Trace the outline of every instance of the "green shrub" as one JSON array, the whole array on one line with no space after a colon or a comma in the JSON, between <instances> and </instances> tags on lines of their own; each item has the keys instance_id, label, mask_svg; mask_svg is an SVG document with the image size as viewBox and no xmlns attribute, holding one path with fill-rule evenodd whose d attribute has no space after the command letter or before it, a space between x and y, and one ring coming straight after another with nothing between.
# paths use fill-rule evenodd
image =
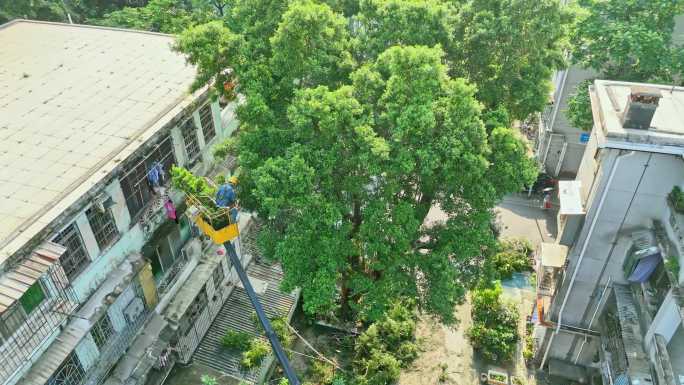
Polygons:
<instances>
[{"instance_id":1,"label":"green shrub","mask_svg":"<svg viewBox=\"0 0 684 385\"><path fill-rule=\"evenodd\" d=\"M495 274L495 278L501 280L510 278L516 272L533 271L533 261L532 256L533 248L529 241L525 239L505 239L498 242L498 251L492 256L491 261Z\"/></svg>"},{"instance_id":2,"label":"green shrub","mask_svg":"<svg viewBox=\"0 0 684 385\"><path fill-rule=\"evenodd\" d=\"M249 334L245 332L240 331L228 330L221 339L221 344L228 349L232 349L236 350L243 351L249 348L251 341L253 337Z\"/></svg>"},{"instance_id":3,"label":"green shrub","mask_svg":"<svg viewBox=\"0 0 684 385\"><path fill-rule=\"evenodd\" d=\"M315 384L320 385L332 385L335 377L335 373L333 365L318 361L314 361L312 366L309 369L309 377Z\"/></svg>"},{"instance_id":4,"label":"green shrub","mask_svg":"<svg viewBox=\"0 0 684 385\"><path fill-rule=\"evenodd\" d=\"M399 304L395 304L386 311L383 317L368 327L356 340L354 348L354 372L356 376L356 383L360 385L381 385L391 383L397 379L401 368L407 366L418 356L418 348L415 337L416 319L413 307Z\"/></svg>"},{"instance_id":5,"label":"green shrub","mask_svg":"<svg viewBox=\"0 0 684 385\"><path fill-rule=\"evenodd\" d=\"M472 312L473 324L467 334L474 348L488 361L496 362L509 361L512 357L519 339L517 326L519 315L515 306L503 302L500 297L502 292L501 286L497 282L496 287L474 291L472 297Z\"/></svg>"},{"instance_id":6,"label":"green shrub","mask_svg":"<svg viewBox=\"0 0 684 385\"><path fill-rule=\"evenodd\" d=\"M669 202L677 213L684 214L684 193L679 186L674 186L670 193L668 195L668 200Z\"/></svg>"},{"instance_id":7,"label":"green shrub","mask_svg":"<svg viewBox=\"0 0 684 385\"><path fill-rule=\"evenodd\" d=\"M665 267L674 275L675 279L678 279L679 275L680 266L679 261L677 256L671 256L665 260Z\"/></svg>"},{"instance_id":8,"label":"green shrub","mask_svg":"<svg viewBox=\"0 0 684 385\"><path fill-rule=\"evenodd\" d=\"M249 349L243 352L242 357L241 364L243 367L251 369L259 366L262 362L265 357L271 352L270 345L266 341L256 338L250 342Z\"/></svg>"},{"instance_id":9,"label":"green shrub","mask_svg":"<svg viewBox=\"0 0 684 385\"><path fill-rule=\"evenodd\" d=\"M358 376L357 374L356 380L358 385L386 385L394 382L399 378L401 364L390 352L374 349L369 356L356 363Z\"/></svg>"},{"instance_id":10,"label":"green shrub","mask_svg":"<svg viewBox=\"0 0 684 385\"><path fill-rule=\"evenodd\" d=\"M285 347L290 347L294 341L294 337L291 332L285 317L276 317L270 320L272 329L273 329L282 345Z\"/></svg>"}]
</instances>

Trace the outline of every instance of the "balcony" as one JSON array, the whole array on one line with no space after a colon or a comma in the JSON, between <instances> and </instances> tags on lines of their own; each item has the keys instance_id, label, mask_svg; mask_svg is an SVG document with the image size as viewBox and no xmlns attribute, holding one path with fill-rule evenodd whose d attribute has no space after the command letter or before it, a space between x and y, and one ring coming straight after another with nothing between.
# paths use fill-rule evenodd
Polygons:
<instances>
[{"instance_id":1,"label":"balcony","mask_svg":"<svg viewBox=\"0 0 684 385\"><path fill-rule=\"evenodd\" d=\"M77 305L73 293L62 268L58 261L65 249L61 246L48 242L35 250L30 256L11 267L0 278L0 360L0 383L4 383L22 373L30 364L33 358L49 341L49 337L56 334L61 326L73 312Z\"/></svg>"},{"instance_id":2,"label":"balcony","mask_svg":"<svg viewBox=\"0 0 684 385\"><path fill-rule=\"evenodd\" d=\"M639 314L629 286L614 284L613 292L606 305L606 311L600 322L601 326L601 347L600 351L601 367L604 383L608 385L618 384L620 385L653 383L650 366L650 361L644 350L643 343L643 336L639 318Z\"/></svg>"},{"instance_id":3,"label":"balcony","mask_svg":"<svg viewBox=\"0 0 684 385\"><path fill-rule=\"evenodd\" d=\"M551 243L542 243L539 250L538 255L537 280L537 291L538 295L546 296L550 297L554 296L564 267L568 252L568 247L559 244Z\"/></svg>"}]
</instances>

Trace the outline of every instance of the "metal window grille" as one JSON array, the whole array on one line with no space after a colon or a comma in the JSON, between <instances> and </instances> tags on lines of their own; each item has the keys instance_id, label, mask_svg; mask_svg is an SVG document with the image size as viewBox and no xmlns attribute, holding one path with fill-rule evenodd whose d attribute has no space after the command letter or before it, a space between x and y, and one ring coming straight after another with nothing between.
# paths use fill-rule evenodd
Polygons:
<instances>
[{"instance_id":1,"label":"metal window grille","mask_svg":"<svg viewBox=\"0 0 684 385\"><path fill-rule=\"evenodd\" d=\"M200 120L203 132L205 143L207 143L213 139L216 135L213 117L211 108L211 104L207 104L199 109Z\"/></svg>"},{"instance_id":2,"label":"metal window grille","mask_svg":"<svg viewBox=\"0 0 684 385\"><path fill-rule=\"evenodd\" d=\"M15 331L19 329L24 322L26 318L26 314L24 310L18 303L14 303L0 315L0 334L6 338L11 338Z\"/></svg>"},{"instance_id":3,"label":"metal window grille","mask_svg":"<svg viewBox=\"0 0 684 385\"><path fill-rule=\"evenodd\" d=\"M189 162L192 163L198 158L200 151L196 127L192 118L185 122L182 128L182 134L186 152Z\"/></svg>"},{"instance_id":4,"label":"metal window grille","mask_svg":"<svg viewBox=\"0 0 684 385\"><path fill-rule=\"evenodd\" d=\"M85 372L78 358L73 351L71 352L57 370L50 378L45 385L80 385L83 381L85 376Z\"/></svg>"},{"instance_id":5,"label":"metal window grille","mask_svg":"<svg viewBox=\"0 0 684 385\"><path fill-rule=\"evenodd\" d=\"M224 269L223 271L223 267L220 263L211 275L213 275L214 287L217 291L219 287L225 276Z\"/></svg>"},{"instance_id":6,"label":"metal window grille","mask_svg":"<svg viewBox=\"0 0 684 385\"><path fill-rule=\"evenodd\" d=\"M76 225L72 223L55 237L53 241L67 248L66 252L60 257L60 262L68 279L71 281L81 272L85 269L90 262L80 233Z\"/></svg>"},{"instance_id":7,"label":"metal window grille","mask_svg":"<svg viewBox=\"0 0 684 385\"><path fill-rule=\"evenodd\" d=\"M172 166L176 161L170 136L166 135L146 156L132 160L124 168L124 172L120 178L120 182L129 212L132 218L136 218L142 211L147 204L152 201L154 197L154 193L148 182L147 175L152 165L159 161L162 165L164 170L167 174L166 182L169 180L168 172Z\"/></svg>"},{"instance_id":8,"label":"metal window grille","mask_svg":"<svg viewBox=\"0 0 684 385\"><path fill-rule=\"evenodd\" d=\"M92 207L85 212L96 240L101 250L105 249L108 246L115 240L118 234L111 212L106 209L104 213Z\"/></svg>"},{"instance_id":9,"label":"metal window grille","mask_svg":"<svg viewBox=\"0 0 684 385\"><path fill-rule=\"evenodd\" d=\"M105 313L101 319L97 321L91 330L91 334L96 345L100 349L109 341L110 337L114 334L114 330L109 316Z\"/></svg>"}]
</instances>

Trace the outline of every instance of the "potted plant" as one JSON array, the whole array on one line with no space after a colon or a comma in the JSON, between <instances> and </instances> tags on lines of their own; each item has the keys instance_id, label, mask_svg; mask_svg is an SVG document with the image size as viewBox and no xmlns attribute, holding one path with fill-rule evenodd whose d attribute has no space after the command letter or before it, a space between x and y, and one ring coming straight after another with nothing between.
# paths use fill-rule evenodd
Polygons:
<instances>
[{"instance_id":1,"label":"potted plant","mask_svg":"<svg viewBox=\"0 0 684 385\"><path fill-rule=\"evenodd\" d=\"M679 186L674 186L670 193L668 195L668 201L672 207L674 211L680 214L684 214L684 193Z\"/></svg>"}]
</instances>

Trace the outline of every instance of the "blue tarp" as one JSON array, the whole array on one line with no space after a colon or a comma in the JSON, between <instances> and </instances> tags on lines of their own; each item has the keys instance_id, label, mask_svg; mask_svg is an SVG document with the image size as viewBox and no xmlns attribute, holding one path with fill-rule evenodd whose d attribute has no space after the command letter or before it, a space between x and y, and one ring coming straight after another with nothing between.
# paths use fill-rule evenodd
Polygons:
<instances>
[{"instance_id":1,"label":"blue tarp","mask_svg":"<svg viewBox=\"0 0 684 385\"><path fill-rule=\"evenodd\" d=\"M659 252L645 257L640 259L632 272L628 277L628 281L634 283L641 283L646 281L654 271L662 260L661 254Z\"/></svg>"}]
</instances>

